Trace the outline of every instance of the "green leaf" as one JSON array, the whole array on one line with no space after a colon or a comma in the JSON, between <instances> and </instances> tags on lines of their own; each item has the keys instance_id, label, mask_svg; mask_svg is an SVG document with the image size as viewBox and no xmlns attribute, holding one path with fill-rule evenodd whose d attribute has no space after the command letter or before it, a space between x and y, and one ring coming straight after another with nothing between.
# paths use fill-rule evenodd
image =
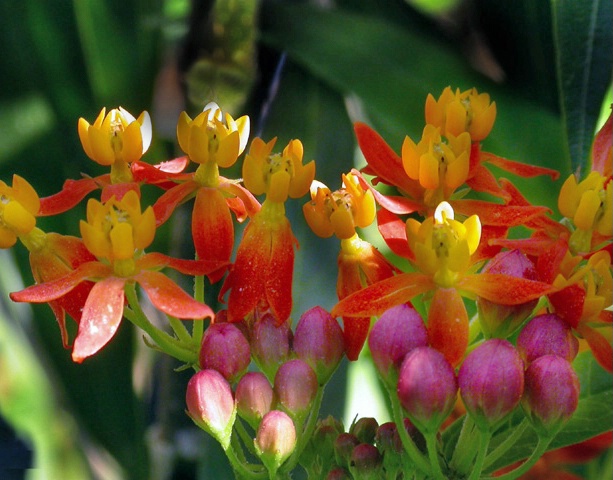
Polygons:
<instances>
[{"instance_id":1,"label":"green leaf","mask_svg":"<svg viewBox=\"0 0 613 480\"><path fill-rule=\"evenodd\" d=\"M553 0L554 34L556 43L559 91L572 168L577 175L587 175L591 161L590 152L596 125L606 89L610 85L613 61L613 33L611 26L613 19L613 3L608 0Z\"/></svg>"}]
</instances>

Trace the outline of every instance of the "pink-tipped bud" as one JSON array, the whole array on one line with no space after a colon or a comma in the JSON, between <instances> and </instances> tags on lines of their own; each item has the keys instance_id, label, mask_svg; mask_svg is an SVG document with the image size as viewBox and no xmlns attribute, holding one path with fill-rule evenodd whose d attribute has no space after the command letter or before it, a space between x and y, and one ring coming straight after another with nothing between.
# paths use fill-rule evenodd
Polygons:
<instances>
[{"instance_id":1,"label":"pink-tipped bud","mask_svg":"<svg viewBox=\"0 0 613 480\"><path fill-rule=\"evenodd\" d=\"M294 335L293 348L299 358L307 362L316 373L320 386L325 384L338 366L344 352L344 339L342 330L336 320L323 308L316 306L304 313L297 324Z\"/></svg>"},{"instance_id":2,"label":"pink-tipped bud","mask_svg":"<svg viewBox=\"0 0 613 480\"><path fill-rule=\"evenodd\" d=\"M529 364L536 359L542 356L550 354L559 356L570 362L574 360L578 352L579 343L576 337L572 333L570 326L556 314L544 314L535 317L523 328L517 339L517 348L524 361Z\"/></svg>"},{"instance_id":3,"label":"pink-tipped bud","mask_svg":"<svg viewBox=\"0 0 613 480\"><path fill-rule=\"evenodd\" d=\"M422 318L416 310L409 305L404 304L391 308L384 312L372 328L368 340L369 347L372 355L373 361L379 373L388 386L395 387L397 382L399 368L405 356L415 348L428 345L428 334Z\"/></svg>"},{"instance_id":4,"label":"pink-tipped bud","mask_svg":"<svg viewBox=\"0 0 613 480\"><path fill-rule=\"evenodd\" d=\"M194 375L188 383L186 393L187 413L198 426L210 434L225 448L229 446L232 429L236 415L236 409L230 386L227 380L217 370L201 370Z\"/></svg>"},{"instance_id":5,"label":"pink-tipped bud","mask_svg":"<svg viewBox=\"0 0 613 480\"><path fill-rule=\"evenodd\" d=\"M352 477L344 468L340 467L336 467L330 471L326 477L326 480L352 480Z\"/></svg>"},{"instance_id":6,"label":"pink-tipped bud","mask_svg":"<svg viewBox=\"0 0 613 480\"><path fill-rule=\"evenodd\" d=\"M538 299L533 300L519 305L500 305L485 299L478 297L476 302L482 330L486 338L507 338L525 321L537 305ZM481 272L496 274L503 274L518 278L537 281L538 277L534 263L518 250L499 252L487 263Z\"/></svg>"},{"instance_id":7,"label":"pink-tipped bud","mask_svg":"<svg viewBox=\"0 0 613 480\"><path fill-rule=\"evenodd\" d=\"M380 451L385 455L385 452L389 451L396 455L401 454L403 447L397 427L394 422L386 422L379 426L375 435L375 442Z\"/></svg>"},{"instance_id":8,"label":"pink-tipped bud","mask_svg":"<svg viewBox=\"0 0 613 480\"><path fill-rule=\"evenodd\" d=\"M199 356L199 361L201 369L214 369L221 373L230 383L234 383L247 369L251 360L249 344L241 331L234 325L230 323L216 323L209 326L204 335Z\"/></svg>"},{"instance_id":9,"label":"pink-tipped bud","mask_svg":"<svg viewBox=\"0 0 613 480\"><path fill-rule=\"evenodd\" d=\"M355 435L348 433L342 433L334 440L334 453L336 462L340 467L348 468L350 463L352 452L355 447L361 443Z\"/></svg>"},{"instance_id":10,"label":"pink-tipped bud","mask_svg":"<svg viewBox=\"0 0 613 480\"><path fill-rule=\"evenodd\" d=\"M305 361L298 359L294 359L284 363L278 370L274 382L274 390L277 396L278 403L296 419L302 421L309 412L318 390L318 383L316 375L312 368Z\"/></svg>"},{"instance_id":11,"label":"pink-tipped bud","mask_svg":"<svg viewBox=\"0 0 613 480\"><path fill-rule=\"evenodd\" d=\"M349 466L349 469L354 478L362 480L380 480L384 474L382 470L383 458L377 448L371 444L361 443L353 449Z\"/></svg>"},{"instance_id":12,"label":"pink-tipped bud","mask_svg":"<svg viewBox=\"0 0 613 480\"><path fill-rule=\"evenodd\" d=\"M570 363L558 355L546 355L538 358L530 364L525 373L525 389L521 404L536 430L542 434L548 435L554 432L568 420L577 408L580 389L579 380Z\"/></svg>"},{"instance_id":13,"label":"pink-tipped bud","mask_svg":"<svg viewBox=\"0 0 613 480\"><path fill-rule=\"evenodd\" d=\"M292 420L286 413L276 410L272 410L265 415L259 425L254 443L257 454L269 471L272 472L271 478L274 478L274 474L278 469L292 453L296 445L296 430Z\"/></svg>"},{"instance_id":14,"label":"pink-tipped bud","mask_svg":"<svg viewBox=\"0 0 613 480\"><path fill-rule=\"evenodd\" d=\"M516 408L521 398L524 387L524 376L523 363L517 351L512 344L505 340L499 339L492 339L486 341L470 353L463 362L458 374L458 379L461 397L467 410L478 426L484 430L494 427Z\"/></svg>"},{"instance_id":15,"label":"pink-tipped bud","mask_svg":"<svg viewBox=\"0 0 613 480\"><path fill-rule=\"evenodd\" d=\"M405 357L400 370L397 391L401 403L407 412L412 423L422 432L436 432L454 407L457 396L458 386L454 370L443 354L431 347L418 347L413 350Z\"/></svg>"},{"instance_id":16,"label":"pink-tipped bud","mask_svg":"<svg viewBox=\"0 0 613 480\"><path fill-rule=\"evenodd\" d=\"M272 381L280 365L289 359L293 334L288 321L278 326L275 317L270 314L265 314L261 319L257 320L253 328L251 336L251 351L253 358L265 375Z\"/></svg>"},{"instance_id":17,"label":"pink-tipped bud","mask_svg":"<svg viewBox=\"0 0 613 480\"><path fill-rule=\"evenodd\" d=\"M239 381L236 387L235 395L238 415L245 420L255 429L265 414L269 412L273 407L274 397L273 389L265 375L259 372L247 372Z\"/></svg>"}]
</instances>

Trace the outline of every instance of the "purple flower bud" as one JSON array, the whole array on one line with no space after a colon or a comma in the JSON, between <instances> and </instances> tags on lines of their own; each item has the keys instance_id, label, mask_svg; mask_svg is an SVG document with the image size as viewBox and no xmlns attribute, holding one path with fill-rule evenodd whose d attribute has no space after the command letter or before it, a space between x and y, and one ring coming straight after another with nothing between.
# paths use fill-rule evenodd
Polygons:
<instances>
[{"instance_id":1,"label":"purple flower bud","mask_svg":"<svg viewBox=\"0 0 613 480\"><path fill-rule=\"evenodd\" d=\"M346 471L343 467L338 467L331 470L330 471L326 477L326 480L351 480L352 478Z\"/></svg>"},{"instance_id":2,"label":"purple flower bud","mask_svg":"<svg viewBox=\"0 0 613 480\"><path fill-rule=\"evenodd\" d=\"M418 312L408 304L402 304L385 311L372 328L368 340L374 363L383 380L391 387L395 387L400 366L406 354L415 348L428 345L428 337L426 328L422 319Z\"/></svg>"},{"instance_id":3,"label":"purple flower bud","mask_svg":"<svg viewBox=\"0 0 613 480\"><path fill-rule=\"evenodd\" d=\"M352 425L350 429L350 433L354 434L360 441L362 443L373 443L378 427L377 421L373 418L365 417L357 420L357 422Z\"/></svg>"},{"instance_id":4,"label":"purple flower bud","mask_svg":"<svg viewBox=\"0 0 613 480\"><path fill-rule=\"evenodd\" d=\"M257 454L269 471L273 472L271 478L274 478L274 473L292 453L296 444L296 430L293 422L289 416L285 413L277 410L272 410L265 415L262 420L257 431L256 437L254 442Z\"/></svg>"},{"instance_id":5,"label":"purple flower bud","mask_svg":"<svg viewBox=\"0 0 613 480\"><path fill-rule=\"evenodd\" d=\"M292 340L292 332L288 321L278 326L273 315L269 314L265 314L261 319L257 320L253 328L251 338L251 352L254 359L264 374L272 381L280 365L289 359Z\"/></svg>"},{"instance_id":6,"label":"purple flower bud","mask_svg":"<svg viewBox=\"0 0 613 480\"><path fill-rule=\"evenodd\" d=\"M341 433L334 442L334 451L336 462L339 466L346 468L349 466L352 452L355 447L361 443L355 435L348 433Z\"/></svg>"},{"instance_id":7,"label":"purple flower bud","mask_svg":"<svg viewBox=\"0 0 613 480\"><path fill-rule=\"evenodd\" d=\"M304 313L301 317L295 329L293 348L299 358L307 362L316 373L320 385L324 385L338 366L344 352L344 342L343 333L337 321L323 308L316 306Z\"/></svg>"},{"instance_id":8,"label":"purple flower bud","mask_svg":"<svg viewBox=\"0 0 613 480\"><path fill-rule=\"evenodd\" d=\"M272 387L265 375L259 372L247 372L239 381L236 387L235 395L238 415L249 423L254 429L259 424L263 416L271 410L273 406L273 399L274 395Z\"/></svg>"},{"instance_id":9,"label":"purple flower bud","mask_svg":"<svg viewBox=\"0 0 613 480\"><path fill-rule=\"evenodd\" d=\"M389 451L395 454L399 454L403 451L403 447L397 427L394 422L386 422L379 426L375 435L375 442L377 446L384 455L385 457L385 452Z\"/></svg>"},{"instance_id":10,"label":"purple flower bud","mask_svg":"<svg viewBox=\"0 0 613 480\"><path fill-rule=\"evenodd\" d=\"M274 382L274 390L277 395L279 404L291 414L296 419L303 420L310 410L313 401L318 390L318 383L316 375L312 368L305 361L298 359L294 359L284 363L278 370Z\"/></svg>"},{"instance_id":11,"label":"purple flower bud","mask_svg":"<svg viewBox=\"0 0 613 480\"><path fill-rule=\"evenodd\" d=\"M518 305L500 305L477 296L477 305L479 317L483 332L486 337L507 338L527 319L538 303L537 299ZM481 272L496 274L503 274L518 278L537 281L538 277L534 263L518 250L499 252L487 263Z\"/></svg>"},{"instance_id":12,"label":"purple flower bud","mask_svg":"<svg viewBox=\"0 0 613 480\"><path fill-rule=\"evenodd\" d=\"M461 397L467 410L480 428L485 429L494 427L517 407L522 396L524 385L524 366L518 352L510 342L502 339L490 339L480 345L467 356L459 370L458 377Z\"/></svg>"},{"instance_id":13,"label":"purple flower bud","mask_svg":"<svg viewBox=\"0 0 613 480\"><path fill-rule=\"evenodd\" d=\"M350 471L356 479L365 480L379 480L382 476L382 464L383 458L377 448L371 444L361 443L353 449L349 466Z\"/></svg>"},{"instance_id":14,"label":"purple flower bud","mask_svg":"<svg viewBox=\"0 0 613 480\"><path fill-rule=\"evenodd\" d=\"M209 326L204 335L199 356L199 361L201 369L214 369L221 373L230 383L234 383L247 369L251 360L249 344L243 334L237 327L230 323L216 323Z\"/></svg>"},{"instance_id":15,"label":"purple flower bud","mask_svg":"<svg viewBox=\"0 0 613 480\"><path fill-rule=\"evenodd\" d=\"M534 317L522 330L517 339L517 348L524 361L529 364L539 357L550 354L557 355L570 362L576 357L578 350L579 343L576 337L572 333L570 326L556 314L545 314Z\"/></svg>"},{"instance_id":16,"label":"purple flower bud","mask_svg":"<svg viewBox=\"0 0 613 480\"><path fill-rule=\"evenodd\" d=\"M429 347L416 347L405 357L400 370L397 391L401 403L407 412L412 423L423 432L436 432L453 408L457 397L458 386L454 370L442 353Z\"/></svg>"},{"instance_id":17,"label":"purple flower bud","mask_svg":"<svg viewBox=\"0 0 613 480\"><path fill-rule=\"evenodd\" d=\"M201 370L194 375L188 383L186 393L187 413L198 426L210 434L226 449L229 445L232 429L236 415L235 405L230 386L227 380L217 370Z\"/></svg>"},{"instance_id":18,"label":"purple flower bud","mask_svg":"<svg viewBox=\"0 0 613 480\"><path fill-rule=\"evenodd\" d=\"M554 432L568 420L577 408L580 389L579 380L570 363L558 355L544 355L533 361L526 370L525 377L525 390L522 399L522 406L536 430L544 434Z\"/></svg>"}]
</instances>

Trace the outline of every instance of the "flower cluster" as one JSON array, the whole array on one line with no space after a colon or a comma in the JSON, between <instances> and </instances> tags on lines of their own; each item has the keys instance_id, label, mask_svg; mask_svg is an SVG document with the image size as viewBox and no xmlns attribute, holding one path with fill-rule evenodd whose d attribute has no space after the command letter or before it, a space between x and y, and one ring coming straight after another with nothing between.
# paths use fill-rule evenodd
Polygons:
<instances>
[{"instance_id":1,"label":"flower cluster","mask_svg":"<svg viewBox=\"0 0 613 480\"><path fill-rule=\"evenodd\" d=\"M296 138L277 150L276 139L250 138L249 117L235 119L211 102L193 119L183 112L177 123L177 140L185 155L153 166L141 160L152 142L152 124L146 111L136 118L122 108L101 111L93 124L80 118L77 132L87 157L110 170L109 174L66 181L61 192L41 199L29 182L15 174L11 186L0 180L0 248L12 248L18 241L28 249L34 284L9 296L16 302L48 303L58 323L63 343L78 363L97 353L112 340L124 317L147 334L149 344L195 369L186 391L187 415L221 444L239 478L282 478L299 464L319 478L405 478L476 478L493 472L497 461L530 424L540 441L528 460L500 478L516 478L535 463L578 407L580 386L572 364L580 348L589 349L601 367L613 373L611 329L613 201L610 120L597 135L593 151L593 170L583 180L571 175L561 186L558 205L564 219L558 222L546 207L532 205L509 179L495 179L487 164L523 177L547 175L556 180L558 172L505 159L482 150L481 143L493 129L497 111L488 94L447 88L438 99L429 94L425 106L425 125L421 139L405 138L398 155L370 126L357 122L354 133L368 165L341 175L341 186L335 191L315 179L315 161L304 162L303 144ZM337 305L310 309L292 326L292 287L297 243L284 203L311 194L302 211L315 236L339 238ZM333 418L316 422L325 386L344 356L356 361L366 345L389 397L395 421L380 425L373 419L358 419L347 431ZM193 199L191 230L195 259L181 259L150 251L158 227L171 219L177 207ZM37 217L66 213L95 191L100 195L88 198L86 218L80 220L80 238L44 231L37 226ZM376 222L383 244L410 266L405 270L361 236L361 230ZM163 328L151 322L141 305L137 285L168 321ZM489 450L490 441L504 422L515 422L518 433ZM160 270L169 268L195 279L193 296ZM442 439L453 419L463 414L462 426L450 448ZM224 306L217 312L204 303L204 288L213 288ZM241 178L224 177L219 170L231 167L244 155ZM69 339L66 313L79 325L75 339ZM144 205L143 188L157 192L153 205ZM234 222L248 222L236 247ZM518 225L531 233L528 239L509 234ZM486 194L492 201L472 198L470 190ZM377 183L388 186L383 194Z\"/></svg>"}]
</instances>

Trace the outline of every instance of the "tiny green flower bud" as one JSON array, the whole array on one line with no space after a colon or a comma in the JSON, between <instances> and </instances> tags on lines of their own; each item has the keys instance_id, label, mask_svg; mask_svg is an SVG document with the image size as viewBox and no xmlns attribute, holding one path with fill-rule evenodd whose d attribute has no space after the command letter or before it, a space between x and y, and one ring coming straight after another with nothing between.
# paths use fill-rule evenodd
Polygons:
<instances>
[{"instance_id":1,"label":"tiny green flower bud","mask_svg":"<svg viewBox=\"0 0 613 480\"><path fill-rule=\"evenodd\" d=\"M203 337L199 358L200 367L203 369L214 369L221 373L230 383L234 383L247 369L251 360L249 344L241 331L234 325L230 323L216 323L209 326Z\"/></svg>"},{"instance_id":2,"label":"tiny green flower bud","mask_svg":"<svg viewBox=\"0 0 613 480\"><path fill-rule=\"evenodd\" d=\"M296 430L293 422L289 416L285 413L277 410L272 410L264 416L259 426L254 443L257 454L269 471L272 479L278 469L292 453L296 444Z\"/></svg>"},{"instance_id":3,"label":"tiny green flower bud","mask_svg":"<svg viewBox=\"0 0 613 480\"><path fill-rule=\"evenodd\" d=\"M284 363L278 370L274 382L274 388L279 404L291 415L301 423L309 412L318 389L318 383L316 375L312 368L305 361L298 359L294 359Z\"/></svg>"},{"instance_id":4,"label":"tiny green flower bud","mask_svg":"<svg viewBox=\"0 0 613 480\"><path fill-rule=\"evenodd\" d=\"M368 340L369 347L376 367L381 377L389 387L395 387L397 382L399 368L405 356L414 348L428 345L428 337L426 328L422 319L418 312L409 305L404 304L391 308L384 312L372 328Z\"/></svg>"},{"instance_id":5,"label":"tiny green flower bud","mask_svg":"<svg viewBox=\"0 0 613 480\"><path fill-rule=\"evenodd\" d=\"M535 317L523 328L517 339L517 348L523 360L529 364L539 357L550 354L557 355L572 363L577 354L579 343L577 339L572 333L570 326L556 314L544 314Z\"/></svg>"},{"instance_id":6,"label":"tiny green flower bud","mask_svg":"<svg viewBox=\"0 0 613 480\"><path fill-rule=\"evenodd\" d=\"M230 386L227 380L217 370L201 370L194 375L188 383L186 393L187 413L198 426L209 433L221 444L224 449L228 448L236 413L235 405Z\"/></svg>"},{"instance_id":7,"label":"tiny green flower bud","mask_svg":"<svg viewBox=\"0 0 613 480\"><path fill-rule=\"evenodd\" d=\"M553 433L569 419L577 408L580 389L579 380L570 363L562 357L555 355L545 355L538 358L531 363L525 372L525 389L521 403L523 408L534 427L539 433L547 435Z\"/></svg>"},{"instance_id":8,"label":"tiny green flower bud","mask_svg":"<svg viewBox=\"0 0 613 480\"><path fill-rule=\"evenodd\" d=\"M537 305L538 299L533 300L519 305L500 305L477 296L477 307L482 330L486 338L507 338L525 321ZM499 252L485 266L481 271L494 274L505 274L514 277L537 281L538 277L534 263L518 250Z\"/></svg>"},{"instance_id":9,"label":"tiny green flower bud","mask_svg":"<svg viewBox=\"0 0 613 480\"><path fill-rule=\"evenodd\" d=\"M294 335L293 348L299 358L307 362L316 373L320 385L326 384L328 380L339 364L344 352L344 342L343 333L337 321L323 308L316 306L304 313L297 324Z\"/></svg>"},{"instance_id":10,"label":"tiny green flower bud","mask_svg":"<svg viewBox=\"0 0 613 480\"><path fill-rule=\"evenodd\" d=\"M272 381L280 365L289 359L292 340L292 333L289 322L285 322L278 326L276 320L272 314L265 314L262 318L258 320L253 327L251 338L251 352L254 359L264 374Z\"/></svg>"},{"instance_id":11,"label":"tiny green flower bud","mask_svg":"<svg viewBox=\"0 0 613 480\"><path fill-rule=\"evenodd\" d=\"M373 418L365 417L357 420L351 427L349 432L355 435L359 439L361 443L366 443L373 444L375 437L378 427L378 422Z\"/></svg>"},{"instance_id":12,"label":"tiny green flower bud","mask_svg":"<svg viewBox=\"0 0 613 480\"><path fill-rule=\"evenodd\" d=\"M486 341L470 353L463 362L458 374L458 379L461 397L467 410L479 427L484 430L494 427L516 408L522 396L524 385L524 374L523 363L516 349L508 341L500 339L492 339Z\"/></svg>"},{"instance_id":13,"label":"tiny green flower bud","mask_svg":"<svg viewBox=\"0 0 613 480\"><path fill-rule=\"evenodd\" d=\"M245 420L255 429L265 414L269 412L273 406L273 399L274 395L272 387L264 374L257 372L247 372L239 381L236 387L235 395L238 415Z\"/></svg>"},{"instance_id":14,"label":"tiny green flower bud","mask_svg":"<svg viewBox=\"0 0 613 480\"><path fill-rule=\"evenodd\" d=\"M349 469L355 480L380 480L383 473L382 468L383 459L377 448L371 444L361 443L353 449L349 466Z\"/></svg>"},{"instance_id":15,"label":"tiny green flower bud","mask_svg":"<svg viewBox=\"0 0 613 480\"><path fill-rule=\"evenodd\" d=\"M416 347L405 357L400 370L397 391L400 402L407 412L412 423L421 431L425 433L436 432L454 407L457 396L458 387L454 370L441 352L429 347Z\"/></svg>"}]
</instances>

